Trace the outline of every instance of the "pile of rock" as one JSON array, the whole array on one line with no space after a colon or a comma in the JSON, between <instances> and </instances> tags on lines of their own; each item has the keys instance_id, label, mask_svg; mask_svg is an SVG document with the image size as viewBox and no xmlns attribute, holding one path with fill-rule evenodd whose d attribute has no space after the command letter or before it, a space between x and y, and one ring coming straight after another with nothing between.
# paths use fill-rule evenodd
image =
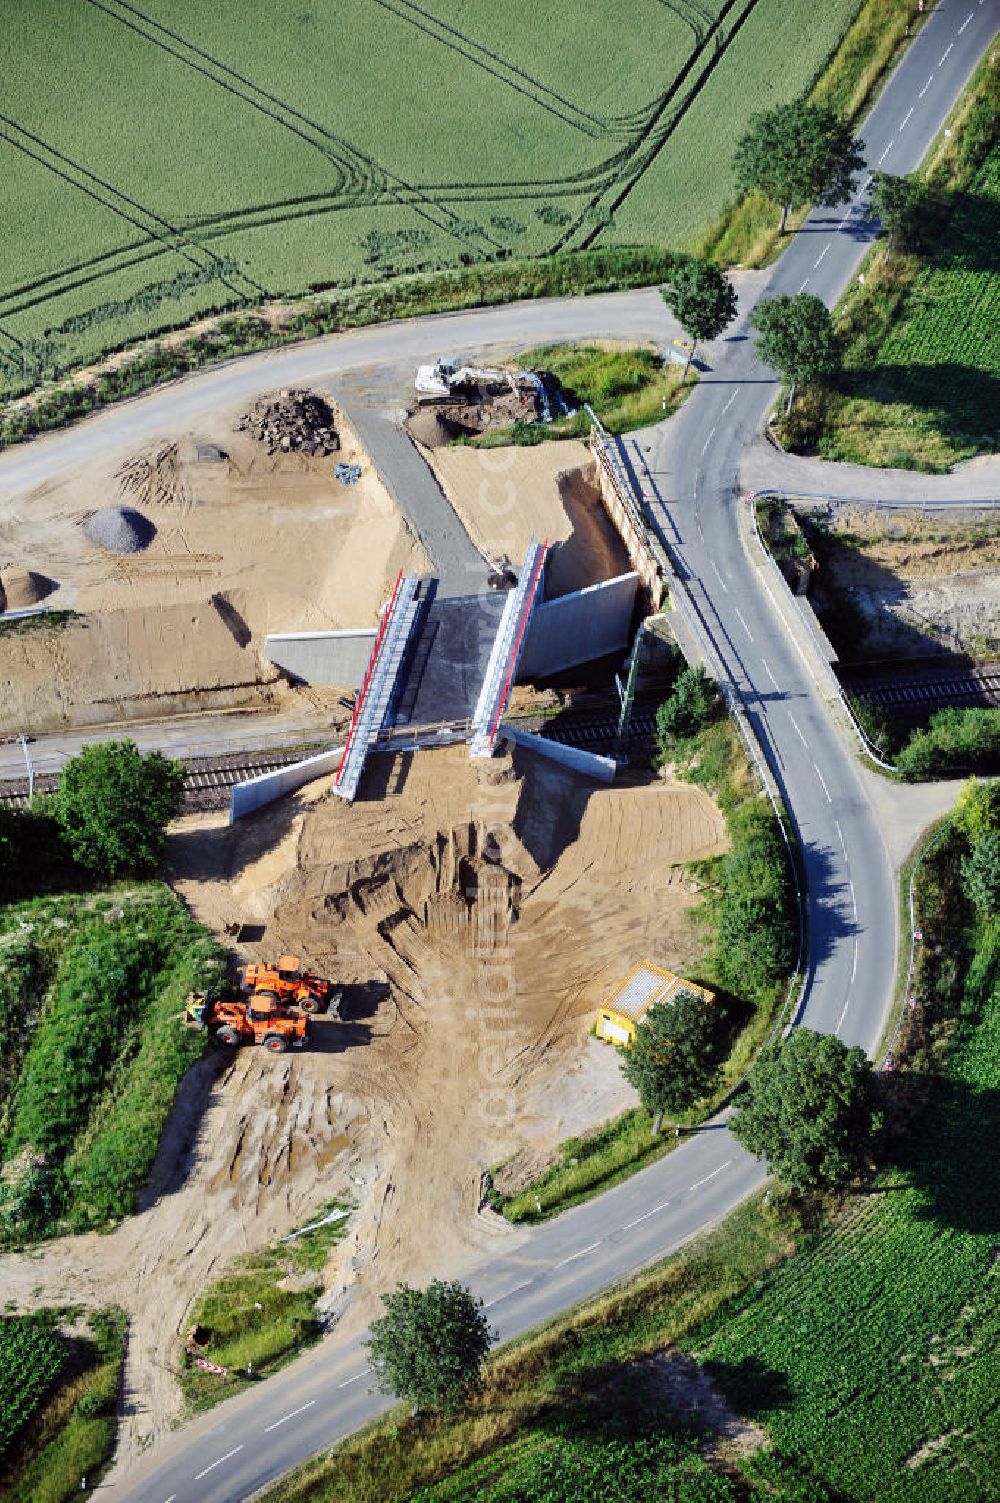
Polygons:
<instances>
[{"instance_id":1,"label":"pile of rock","mask_svg":"<svg viewBox=\"0 0 1000 1503\"><path fill-rule=\"evenodd\" d=\"M120 554L130 554L142 551L149 545L156 533L155 525L140 512L132 508L109 504L91 515L84 524L84 532L91 541L112 552Z\"/></svg>"},{"instance_id":2,"label":"pile of rock","mask_svg":"<svg viewBox=\"0 0 1000 1503\"><path fill-rule=\"evenodd\" d=\"M334 424L334 414L328 403L317 394L303 389L287 389L279 392L276 398L258 401L235 425L235 431L249 431L253 437L267 446L267 453L299 451L308 455L323 456L336 452L341 445Z\"/></svg>"}]
</instances>

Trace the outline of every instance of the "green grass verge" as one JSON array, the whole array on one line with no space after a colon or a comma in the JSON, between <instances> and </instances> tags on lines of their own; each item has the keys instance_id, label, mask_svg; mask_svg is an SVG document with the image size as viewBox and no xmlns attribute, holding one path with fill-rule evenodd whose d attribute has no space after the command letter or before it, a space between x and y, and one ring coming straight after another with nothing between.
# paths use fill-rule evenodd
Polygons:
<instances>
[{"instance_id":1,"label":"green grass verge","mask_svg":"<svg viewBox=\"0 0 1000 1503\"><path fill-rule=\"evenodd\" d=\"M34 899L0 909L0 1153L4 1171L0 1194L0 1242L10 1247L58 1233L106 1226L133 1210L137 1192L148 1177L179 1082L204 1049L204 1037L180 1024L187 992L212 984L223 961L218 945L164 886L150 883L95 896L79 895Z\"/></svg>"},{"instance_id":2,"label":"green grass verge","mask_svg":"<svg viewBox=\"0 0 1000 1503\"><path fill-rule=\"evenodd\" d=\"M6 620L0 617L0 636L14 636L61 629L73 621L82 619L81 614L73 610L43 611L36 615L10 620Z\"/></svg>"},{"instance_id":3,"label":"green grass verge","mask_svg":"<svg viewBox=\"0 0 1000 1503\"><path fill-rule=\"evenodd\" d=\"M84 1495L80 1479L87 1479L86 1496L95 1488L111 1456L116 1432L115 1413L126 1332L125 1316L119 1310L109 1309L88 1316L86 1334L53 1335L63 1350L58 1377L0 1462L0 1494L6 1503L62 1503ZM55 1315L47 1312L32 1318L55 1332ZM0 1384L6 1396L5 1372L0 1372Z\"/></svg>"},{"instance_id":4,"label":"green grass verge","mask_svg":"<svg viewBox=\"0 0 1000 1503\"><path fill-rule=\"evenodd\" d=\"M518 356L518 363L525 368L546 371L559 379L573 413L546 424L516 424L467 441L472 446L489 448L512 444L528 446L551 440L588 437L592 424L583 407L584 402L596 410L603 426L611 433L622 433L654 424L677 409L696 383L696 374L682 382L682 368L663 360L655 351L643 347L615 348L570 344L539 347Z\"/></svg>"},{"instance_id":5,"label":"green grass verge","mask_svg":"<svg viewBox=\"0 0 1000 1503\"><path fill-rule=\"evenodd\" d=\"M949 122L950 136L942 136L920 175L932 204L926 248L919 254L888 253L883 243L872 250L863 268L864 286L854 283L838 310L837 325L845 347L843 376L831 391L810 393L785 433L788 446L807 448L817 443L823 456L832 460L940 472L982 451L995 451L1000 443L1000 354L994 334L1000 315L1000 61L986 59Z\"/></svg>"},{"instance_id":6,"label":"green grass verge","mask_svg":"<svg viewBox=\"0 0 1000 1503\"><path fill-rule=\"evenodd\" d=\"M721 1005L726 1017L725 1050L717 1084L710 1096L675 1117L660 1136L652 1136L653 1117L641 1106L628 1110L592 1132L561 1142L556 1159L540 1176L508 1195L495 1189L489 1193L492 1205L512 1222L543 1220L606 1189L678 1146L678 1133L708 1119L723 1104L770 1034L784 1005L795 948L793 932L795 921L785 857L770 811L757 796L739 737L729 720L719 720L672 750L678 774L706 788L718 800L726 816L732 847L730 856L694 864L707 892L698 918L709 945L696 980L722 990ZM784 890L783 913L773 917L777 927L788 926L787 943L780 948L779 965L755 974L755 956L740 952L732 911L743 904L741 871L753 859L755 885L760 887L762 869L771 869L779 890ZM502 1164L493 1173L502 1179Z\"/></svg>"},{"instance_id":7,"label":"green grass verge","mask_svg":"<svg viewBox=\"0 0 1000 1503\"><path fill-rule=\"evenodd\" d=\"M322 1289L321 1273L331 1248L346 1234L347 1215L314 1227L331 1213L350 1210L343 1202L329 1201L318 1207L303 1230L276 1245L241 1257L201 1295L191 1312L190 1323L197 1328L197 1351L188 1347L182 1356L181 1387L190 1407L197 1412L230 1397L273 1372L321 1336L323 1327L316 1317L315 1302ZM228 1369L225 1376L204 1371L196 1366L196 1356Z\"/></svg>"}]
</instances>

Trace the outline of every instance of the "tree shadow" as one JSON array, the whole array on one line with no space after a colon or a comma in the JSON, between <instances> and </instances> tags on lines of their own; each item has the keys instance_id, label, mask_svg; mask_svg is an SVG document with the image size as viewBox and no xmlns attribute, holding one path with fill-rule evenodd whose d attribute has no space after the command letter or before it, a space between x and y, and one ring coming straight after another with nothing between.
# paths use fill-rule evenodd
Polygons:
<instances>
[{"instance_id":1,"label":"tree shadow","mask_svg":"<svg viewBox=\"0 0 1000 1503\"><path fill-rule=\"evenodd\" d=\"M1000 1090L984 1088L953 1075L941 1076L894 1070L879 1077L887 1117L902 1130L889 1145L891 1160L907 1172L909 1184L921 1193L914 1214L920 1219L963 1234L994 1238L1000 1235L1000 1157L994 1149L1000 1135Z\"/></svg>"},{"instance_id":2,"label":"tree shadow","mask_svg":"<svg viewBox=\"0 0 1000 1503\"><path fill-rule=\"evenodd\" d=\"M793 1399L787 1373L770 1367L754 1355L748 1355L736 1362L708 1360L703 1364L703 1371L710 1381L717 1386L735 1408L750 1419L761 1419L774 1412L788 1407Z\"/></svg>"},{"instance_id":3,"label":"tree shadow","mask_svg":"<svg viewBox=\"0 0 1000 1503\"><path fill-rule=\"evenodd\" d=\"M945 436L953 440L992 446L998 442L998 414L1000 410L1000 377L981 367L953 361L934 363L880 363L861 372L846 372L839 378L838 387L844 394L886 405L901 404L915 408L928 416ZM919 310L913 307L912 312L919 317Z\"/></svg>"}]
</instances>

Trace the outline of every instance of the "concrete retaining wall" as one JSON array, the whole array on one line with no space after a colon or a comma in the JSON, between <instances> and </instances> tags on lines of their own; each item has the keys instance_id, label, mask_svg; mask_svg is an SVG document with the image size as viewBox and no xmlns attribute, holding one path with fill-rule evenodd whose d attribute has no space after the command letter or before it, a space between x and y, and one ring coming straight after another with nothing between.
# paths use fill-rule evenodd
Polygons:
<instances>
[{"instance_id":1,"label":"concrete retaining wall","mask_svg":"<svg viewBox=\"0 0 1000 1503\"><path fill-rule=\"evenodd\" d=\"M271 634L265 640L264 658L305 683L358 688L367 669L376 634L375 629Z\"/></svg>"},{"instance_id":2,"label":"concrete retaining wall","mask_svg":"<svg viewBox=\"0 0 1000 1503\"><path fill-rule=\"evenodd\" d=\"M231 793L230 824L311 781L337 771L344 750L342 746L248 780L233 787Z\"/></svg>"},{"instance_id":3,"label":"concrete retaining wall","mask_svg":"<svg viewBox=\"0 0 1000 1503\"><path fill-rule=\"evenodd\" d=\"M521 681L545 676L628 648L639 580L638 573L631 572L535 606L516 676Z\"/></svg>"},{"instance_id":4,"label":"concrete retaining wall","mask_svg":"<svg viewBox=\"0 0 1000 1503\"><path fill-rule=\"evenodd\" d=\"M616 765L613 759L592 753L504 725L499 735L512 739L515 743L563 766L609 785L615 777Z\"/></svg>"}]
</instances>

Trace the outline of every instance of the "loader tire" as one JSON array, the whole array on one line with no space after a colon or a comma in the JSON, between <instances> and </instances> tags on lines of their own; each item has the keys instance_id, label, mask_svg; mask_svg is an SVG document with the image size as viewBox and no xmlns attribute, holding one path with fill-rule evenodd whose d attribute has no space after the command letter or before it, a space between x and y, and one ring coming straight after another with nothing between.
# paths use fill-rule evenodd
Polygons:
<instances>
[{"instance_id":1,"label":"loader tire","mask_svg":"<svg viewBox=\"0 0 1000 1503\"><path fill-rule=\"evenodd\" d=\"M240 1036L237 1030L229 1025L224 1025L217 1030L215 1035L216 1041L227 1047L234 1047L238 1045L240 1041Z\"/></svg>"},{"instance_id":2,"label":"loader tire","mask_svg":"<svg viewBox=\"0 0 1000 1503\"><path fill-rule=\"evenodd\" d=\"M307 1014L313 1014L318 1013L321 1009L321 1001L314 994L310 993L297 1001L296 1006L303 1012Z\"/></svg>"},{"instance_id":3,"label":"loader tire","mask_svg":"<svg viewBox=\"0 0 1000 1503\"><path fill-rule=\"evenodd\" d=\"M271 1052L275 1053L286 1052L288 1049L288 1041L283 1035L275 1034L271 1034L266 1036L263 1042L265 1048Z\"/></svg>"}]
</instances>

